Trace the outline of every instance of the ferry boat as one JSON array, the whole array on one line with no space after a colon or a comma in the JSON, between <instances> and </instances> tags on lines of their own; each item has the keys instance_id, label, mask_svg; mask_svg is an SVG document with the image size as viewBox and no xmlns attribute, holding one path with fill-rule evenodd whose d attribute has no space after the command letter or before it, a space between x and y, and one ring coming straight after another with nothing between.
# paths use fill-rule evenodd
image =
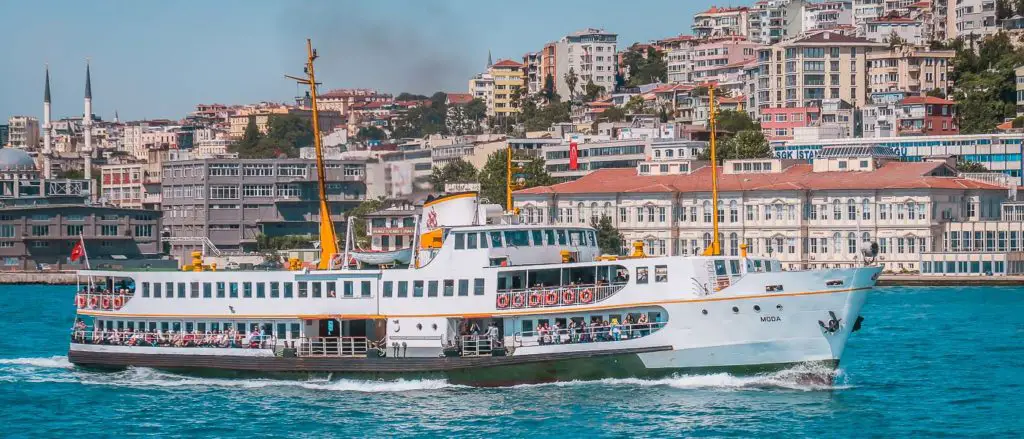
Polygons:
<instances>
[{"instance_id":1,"label":"ferry boat","mask_svg":"<svg viewBox=\"0 0 1024 439\"><path fill-rule=\"evenodd\" d=\"M378 379L440 377L459 384L494 386L553 381L635 377L661 377L678 373L724 371L744 373L779 370L807 362L837 368L851 334L860 324L859 313L868 292L874 285L882 268L866 264L853 268L783 272L779 260L748 256L743 246L738 256L722 256L716 240L702 256L648 257L639 242L630 256L601 255L595 229L583 226L519 224L514 214L471 193L456 193L427 201L417 222L416 243L409 266L363 266L351 270L349 245L340 250L330 220L321 225L321 257L316 270L228 271L206 268L199 257L179 273L82 270L68 357L75 365L98 368L150 367L177 371L258 374L291 374L330 373L334 376ZM313 92L315 126L314 52L308 43L307 79ZM331 218L321 188L321 218ZM319 136L315 136L319 167L322 172Z\"/></svg>"}]
</instances>

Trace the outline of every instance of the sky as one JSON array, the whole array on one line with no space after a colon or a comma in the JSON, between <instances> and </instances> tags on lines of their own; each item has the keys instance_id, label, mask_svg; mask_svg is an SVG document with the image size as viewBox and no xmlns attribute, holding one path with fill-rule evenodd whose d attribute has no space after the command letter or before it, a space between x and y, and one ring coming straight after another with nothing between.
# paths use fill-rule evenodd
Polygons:
<instances>
[{"instance_id":1,"label":"sky","mask_svg":"<svg viewBox=\"0 0 1024 439\"><path fill-rule=\"evenodd\" d=\"M536 0L496 1L444 0L297 1L231 0L163 2L118 0L83 1L67 0L11 1L0 1L0 35L4 54L0 74L0 121L14 115L42 116L44 68L50 65L53 119L82 115L85 61L91 62L94 113L109 121L117 110L122 121L155 118L181 119L199 103L243 104L264 101L291 102L303 91L283 74L301 74L305 58L305 38L312 38L320 56L315 68L322 90L337 88L374 88L395 94L405 91L430 95L436 91L466 92L468 78L484 69L489 49L495 59L510 58L520 61L523 53L540 50L543 44L585 27L599 27L618 34L619 47L689 32L693 14L710 6L715 0L651 0L632 2L601 0ZM745 3L733 0L716 3L725 5Z\"/></svg>"}]
</instances>

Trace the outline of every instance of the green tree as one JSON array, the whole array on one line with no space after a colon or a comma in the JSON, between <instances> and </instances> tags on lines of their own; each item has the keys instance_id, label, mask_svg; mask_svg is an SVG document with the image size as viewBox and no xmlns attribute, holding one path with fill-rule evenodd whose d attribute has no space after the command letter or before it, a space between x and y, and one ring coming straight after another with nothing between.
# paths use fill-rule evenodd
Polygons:
<instances>
[{"instance_id":1,"label":"green tree","mask_svg":"<svg viewBox=\"0 0 1024 439\"><path fill-rule=\"evenodd\" d=\"M365 215L375 212L384 208L386 203L381 199L367 199L359 204L357 207L347 212L346 221L353 221L352 230L352 235L357 246L363 248L369 247L370 243L370 238L366 233L366 226ZM340 235L342 235L341 239L344 240L344 230L340 230Z\"/></svg>"},{"instance_id":2,"label":"green tree","mask_svg":"<svg viewBox=\"0 0 1024 439\"><path fill-rule=\"evenodd\" d=\"M666 107L662 106L659 111L659 119L661 123L667 123L670 119L668 111Z\"/></svg>"},{"instance_id":3,"label":"green tree","mask_svg":"<svg viewBox=\"0 0 1024 439\"><path fill-rule=\"evenodd\" d=\"M1024 16L1024 0L1016 0L1015 3L1015 8L1016 14Z\"/></svg>"},{"instance_id":4,"label":"green tree","mask_svg":"<svg viewBox=\"0 0 1024 439\"><path fill-rule=\"evenodd\" d=\"M257 146L262 138L262 135L258 129L254 116L250 116L242 138L229 146L229 151L234 152L238 152L241 156L244 150L246 152L254 150Z\"/></svg>"},{"instance_id":5,"label":"green tree","mask_svg":"<svg viewBox=\"0 0 1024 439\"><path fill-rule=\"evenodd\" d=\"M623 245L624 237L614 225L612 219L606 215L603 215L598 222L592 222L591 226L596 230L596 235L597 243L602 254L621 255Z\"/></svg>"},{"instance_id":6,"label":"green tree","mask_svg":"<svg viewBox=\"0 0 1024 439\"><path fill-rule=\"evenodd\" d=\"M545 75L543 86L541 94L548 100L553 100L556 94L554 80L553 75L549 74Z\"/></svg>"},{"instance_id":7,"label":"green tree","mask_svg":"<svg viewBox=\"0 0 1024 439\"><path fill-rule=\"evenodd\" d=\"M935 88L927 91L926 94L928 96L941 98L945 99L946 95L945 91L939 88Z\"/></svg>"},{"instance_id":8,"label":"green tree","mask_svg":"<svg viewBox=\"0 0 1024 439\"><path fill-rule=\"evenodd\" d=\"M629 114L643 114L645 111L646 102L643 96L639 95L635 95L630 97L629 101L625 105L625 111Z\"/></svg>"},{"instance_id":9,"label":"green tree","mask_svg":"<svg viewBox=\"0 0 1024 439\"><path fill-rule=\"evenodd\" d=\"M730 110L717 111L716 124L716 128L718 132L736 133L746 130L761 130L760 124L752 120L748 113Z\"/></svg>"},{"instance_id":10,"label":"green tree","mask_svg":"<svg viewBox=\"0 0 1024 439\"><path fill-rule=\"evenodd\" d=\"M965 134L985 133L993 131L997 125L1007 118L1015 117L1016 112L1015 67L1024 64L1024 51L1015 48L1006 32L1000 32L982 39L976 46L973 40L956 40L950 45L957 50L953 62L953 71L950 77L955 85L952 96L957 105L960 131Z\"/></svg>"},{"instance_id":11,"label":"green tree","mask_svg":"<svg viewBox=\"0 0 1024 439\"><path fill-rule=\"evenodd\" d=\"M990 172L983 164L976 162L970 161L964 160L966 161L958 161L956 167L957 171L964 173L979 173Z\"/></svg>"},{"instance_id":12,"label":"green tree","mask_svg":"<svg viewBox=\"0 0 1024 439\"><path fill-rule=\"evenodd\" d=\"M722 141L716 143L716 158L720 163L725 160L763 158L768 158L772 157L772 151L768 143L763 134L760 130L743 130L732 136L728 136ZM698 155L701 160L710 160L710 148L707 148Z\"/></svg>"},{"instance_id":13,"label":"green tree","mask_svg":"<svg viewBox=\"0 0 1024 439\"><path fill-rule=\"evenodd\" d=\"M266 252L293 249L305 249L312 248L315 238L311 235L291 235L275 236L271 237L261 233L256 236L256 247L258 251Z\"/></svg>"},{"instance_id":14,"label":"green tree","mask_svg":"<svg viewBox=\"0 0 1024 439\"><path fill-rule=\"evenodd\" d=\"M570 67L568 72L564 73L564 80L569 90L570 96L569 95L570 100L575 99L576 88L578 84L579 78L575 72L573 67Z\"/></svg>"},{"instance_id":15,"label":"green tree","mask_svg":"<svg viewBox=\"0 0 1024 439\"><path fill-rule=\"evenodd\" d=\"M481 194L492 203L500 204L506 208L507 182L506 178L507 172L507 149L502 149L491 154L484 166L479 173L479 181L481 185ZM522 172L513 172L514 175L522 178L522 189L540 186L550 185L555 183L554 179L548 174L544 166L544 159L536 157L529 157L524 154L514 155L513 159L517 161L523 160L527 162L522 167Z\"/></svg>"},{"instance_id":16,"label":"green tree","mask_svg":"<svg viewBox=\"0 0 1024 439\"><path fill-rule=\"evenodd\" d=\"M365 126L359 128L355 137L356 137L357 141L364 142L372 140L384 140L388 138L385 132L379 128L374 126Z\"/></svg>"},{"instance_id":17,"label":"green tree","mask_svg":"<svg viewBox=\"0 0 1024 439\"><path fill-rule=\"evenodd\" d=\"M646 51L636 48L629 48L623 56L623 64L629 75L628 86L636 86L653 83L663 83L667 81L667 65L663 53L652 47L647 47Z\"/></svg>"},{"instance_id":18,"label":"green tree","mask_svg":"<svg viewBox=\"0 0 1024 439\"><path fill-rule=\"evenodd\" d=\"M290 157L298 157L298 148L313 145L313 133L311 120L291 114L276 114L268 117L268 133L264 136L260 135L254 118L250 119L242 139L232 145L231 150L238 153L240 158L275 158L283 156Z\"/></svg>"},{"instance_id":19,"label":"green tree","mask_svg":"<svg viewBox=\"0 0 1024 439\"><path fill-rule=\"evenodd\" d=\"M588 80L588 81L584 87L584 94L583 98L584 102L591 102L595 100L603 94L606 89L602 86L597 86L592 80Z\"/></svg>"},{"instance_id":20,"label":"green tree","mask_svg":"<svg viewBox=\"0 0 1024 439\"><path fill-rule=\"evenodd\" d=\"M477 181L478 177L478 171L473 165L461 158L458 158L441 167L434 167L428 181L432 184L435 191L443 191L446 184L451 183L473 183Z\"/></svg>"},{"instance_id":21,"label":"green tree","mask_svg":"<svg viewBox=\"0 0 1024 439\"><path fill-rule=\"evenodd\" d=\"M392 138L418 138L433 134L449 134L446 123L447 111L447 95L442 92L437 92L429 98L431 104L414 107L410 109L396 121L392 133Z\"/></svg>"},{"instance_id":22,"label":"green tree","mask_svg":"<svg viewBox=\"0 0 1024 439\"><path fill-rule=\"evenodd\" d=\"M427 96L418 94L413 94L406 92L402 92L394 99L397 101L406 101L421 100L425 100L429 99Z\"/></svg>"},{"instance_id":23,"label":"green tree","mask_svg":"<svg viewBox=\"0 0 1024 439\"><path fill-rule=\"evenodd\" d=\"M996 16L998 20L1002 20L1011 17L1014 13L1013 9L1013 5L1010 0L997 0L996 5Z\"/></svg>"},{"instance_id":24,"label":"green tree","mask_svg":"<svg viewBox=\"0 0 1024 439\"><path fill-rule=\"evenodd\" d=\"M534 99L527 99L523 105L523 109L521 117L526 131L540 131L549 129L553 123L566 122L571 120L570 106L569 102L552 101L543 107L539 107Z\"/></svg>"}]
</instances>

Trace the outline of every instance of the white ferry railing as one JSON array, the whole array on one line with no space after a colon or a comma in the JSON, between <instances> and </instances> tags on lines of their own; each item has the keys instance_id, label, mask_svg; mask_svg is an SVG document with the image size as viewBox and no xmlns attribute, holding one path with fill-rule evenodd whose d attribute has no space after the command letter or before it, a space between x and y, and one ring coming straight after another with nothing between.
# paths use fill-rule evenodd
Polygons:
<instances>
[{"instance_id":1,"label":"white ferry railing","mask_svg":"<svg viewBox=\"0 0 1024 439\"><path fill-rule=\"evenodd\" d=\"M590 304L604 301L627 286L625 282L620 282L603 285L582 285L555 287L539 287L502 291L497 293L496 302L496 308L501 309L542 308Z\"/></svg>"},{"instance_id":2,"label":"white ferry railing","mask_svg":"<svg viewBox=\"0 0 1024 439\"><path fill-rule=\"evenodd\" d=\"M490 356L494 347L497 347L499 343L486 335L465 335L460 338L461 347L460 352L462 356Z\"/></svg>"},{"instance_id":3,"label":"white ferry railing","mask_svg":"<svg viewBox=\"0 0 1024 439\"><path fill-rule=\"evenodd\" d=\"M614 325L587 325L581 328L576 327L570 328L542 329L514 333L513 339L516 347L560 344L593 343L611 342L641 338L656 332L665 326L668 322L652 322L648 323L641 323Z\"/></svg>"},{"instance_id":4,"label":"white ferry railing","mask_svg":"<svg viewBox=\"0 0 1024 439\"><path fill-rule=\"evenodd\" d=\"M124 306L133 296L135 291L131 289L124 289L120 290L94 291L80 291L75 298L75 304L78 309L105 310L118 310Z\"/></svg>"},{"instance_id":5,"label":"white ferry railing","mask_svg":"<svg viewBox=\"0 0 1024 439\"><path fill-rule=\"evenodd\" d=\"M303 357L328 357L351 356L365 356L369 345L367 337L319 337L315 338L302 338L298 346L297 355Z\"/></svg>"},{"instance_id":6,"label":"white ferry railing","mask_svg":"<svg viewBox=\"0 0 1024 439\"><path fill-rule=\"evenodd\" d=\"M158 347L179 347L188 348L195 347L218 348L273 349L276 344L276 339L270 335L252 335L236 333L212 332L199 332L149 331L136 331L126 330L98 331L87 329L72 329L71 334L72 343L123 346Z\"/></svg>"}]
</instances>

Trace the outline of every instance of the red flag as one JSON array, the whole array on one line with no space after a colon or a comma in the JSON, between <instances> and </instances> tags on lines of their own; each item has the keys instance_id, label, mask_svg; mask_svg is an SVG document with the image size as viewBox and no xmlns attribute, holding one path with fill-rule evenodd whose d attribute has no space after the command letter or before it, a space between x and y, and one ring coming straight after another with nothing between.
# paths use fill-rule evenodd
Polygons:
<instances>
[{"instance_id":1,"label":"red flag","mask_svg":"<svg viewBox=\"0 0 1024 439\"><path fill-rule=\"evenodd\" d=\"M70 257L71 261L74 262L83 257L85 252L83 243L80 239L75 245L72 250Z\"/></svg>"},{"instance_id":2,"label":"red flag","mask_svg":"<svg viewBox=\"0 0 1024 439\"><path fill-rule=\"evenodd\" d=\"M578 146L577 142L573 140L574 141L570 141L569 148L569 170L578 170Z\"/></svg>"}]
</instances>

